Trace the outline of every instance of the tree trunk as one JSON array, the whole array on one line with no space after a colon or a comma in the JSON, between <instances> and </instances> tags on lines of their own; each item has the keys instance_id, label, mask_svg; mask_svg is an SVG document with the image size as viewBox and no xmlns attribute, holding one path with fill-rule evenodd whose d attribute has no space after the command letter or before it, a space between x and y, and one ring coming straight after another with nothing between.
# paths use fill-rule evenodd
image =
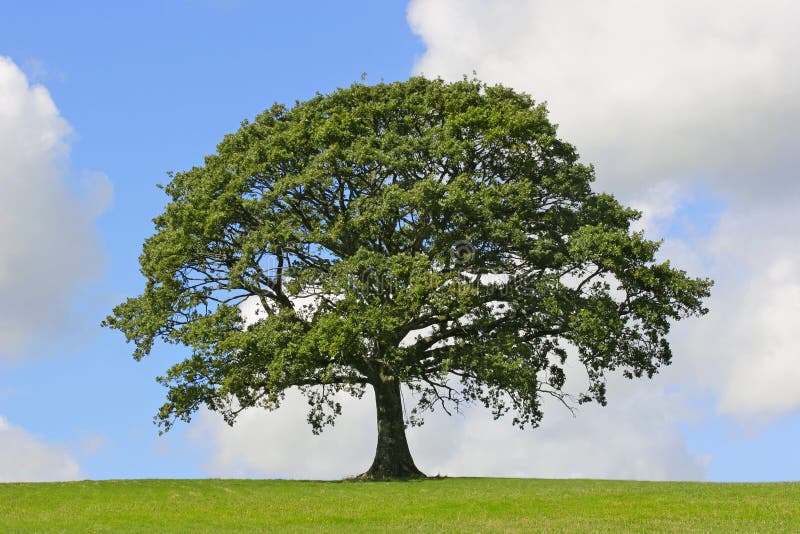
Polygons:
<instances>
[{"instance_id":1,"label":"tree trunk","mask_svg":"<svg viewBox=\"0 0 800 534\"><path fill-rule=\"evenodd\" d=\"M362 474L359 478L375 480L421 478L426 477L415 465L407 443L400 386L400 382L395 378L381 374L380 378L372 384L375 394L376 402L378 437L374 460L368 471Z\"/></svg>"}]
</instances>

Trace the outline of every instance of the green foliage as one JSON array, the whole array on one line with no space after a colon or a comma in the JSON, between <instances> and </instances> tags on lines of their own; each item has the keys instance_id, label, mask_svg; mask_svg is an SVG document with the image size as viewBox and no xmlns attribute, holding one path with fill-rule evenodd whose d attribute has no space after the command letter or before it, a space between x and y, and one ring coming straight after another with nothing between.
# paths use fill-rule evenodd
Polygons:
<instances>
[{"instance_id":1,"label":"green foliage","mask_svg":"<svg viewBox=\"0 0 800 534\"><path fill-rule=\"evenodd\" d=\"M712 285L653 259L659 245L630 230L639 213L620 205L612 196L592 192L593 168L581 163L573 146L559 139L544 106L513 90L466 79L455 84L415 77L405 82L370 86L359 84L288 107L275 105L225 138L203 166L174 174L165 189L170 201L155 221L156 233L146 241L140 262L147 283L143 294L117 306L104 323L125 333L137 359L149 353L157 339L190 347L193 355L158 378L170 391L157 418L167 430L175 419L188 420L201 405L222 413L231 424L242 409L253 406L277 407L287 387L302 386L312 407L308 420L317 432L340 411L332 396L342 389L361 396L366 386L386 376L396 377L419 394L412 422L437 405L448 410L462 402L482 402L498 416L511 412L518 426L539 424L542 395L552 395L569 405L573 399L565 390L565 361L570 350L586 369L589 386L574 399L605 403L605 376L616 369L630 377L651 376L672 359L666 336L675 319L705 313L702 303ZM260 302L262 316L246 325L238 308L247 298Z\"/></svg>"}]
</instances>

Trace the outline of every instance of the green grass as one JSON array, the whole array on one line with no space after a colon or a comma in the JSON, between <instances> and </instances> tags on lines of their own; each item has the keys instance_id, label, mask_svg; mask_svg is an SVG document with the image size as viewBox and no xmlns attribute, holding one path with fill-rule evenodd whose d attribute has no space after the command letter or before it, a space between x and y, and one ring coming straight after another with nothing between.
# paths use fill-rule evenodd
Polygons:
<instances>
[{"instance_id":1,"label":"green grass","mask_svg":"<svg viewBox=\"0 0 800 534\"><path fill-rule=\"evenodd\" d=\"M313 532L538 532L800 532L800 483L748 484L662 483L621 481L453 478L406 482L373 483L252 480L143 480L29 484L0 484L0 532L279 532L290 531Z\"/></svg>"}]
</instances>

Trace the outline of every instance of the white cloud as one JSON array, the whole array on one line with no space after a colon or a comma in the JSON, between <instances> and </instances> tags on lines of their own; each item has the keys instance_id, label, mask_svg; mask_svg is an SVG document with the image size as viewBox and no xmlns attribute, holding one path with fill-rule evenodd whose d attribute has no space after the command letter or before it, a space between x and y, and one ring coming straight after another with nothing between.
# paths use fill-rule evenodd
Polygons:
<instances>
[{"instance_id":1,"label":"white cloud","mask_svg":"<svg viewBox=\"0 0 800 534\"><path fill-rule=\"evenodd\" d=\"M641 219L635 222L633 226L636 231L643 230L649 235L656 237L661 234L661 225L671 219L675 214L678 208L678 201L679 189L674 182L659 182L647 189L632 200L629 205L643 213Z\"/></svg>"},{"instance_id":2,"label":"white cloud","mask_svg":"<svg viewBox=\"0 0 800 534\"><path fill-rule=\"evenodd\" d=\"M537 100L546 100L563 137L574 142L585 159L597 164L599 180L619 192L668 177L690 177L700 174L714 178L718 186L734 191L769 192L769 186L784 182L793 176L793 155L800 128L800 67L799 4L785 0L759 2L667 0L650 1L620 0L612 2L541 0L511 0L499 3L480 0L413 0L408 9L409 22L428 48L416 65L417 72L453 79L475 70L480 78L530 92Z\"/></svg>"},{"instance_id":3,"label":"white cloud","mask_svg":"<svg viewBox=\"0 0 800 534\"><path fill-rule=\"evenodd\" d=\"M587 405L580 408L575 418L554 402L545 403L545 414L541 427L534 430L520 430L512 427L507 420L494 421L486 410L476 407L469 408L464 415L449 418L441 413L411 435L411 442L421 467L429 473L465 476L489 476L663 480L703 480L706 476L707 459L687 449L682 435L675 427L679 415L686 417L684 400L676 394L667 395L660 384L638 384L616 378L611 385L609 406Z\"/></svg>"},{"instance_id":4,"label":"white cloud","mask_svg":"<svg viewBox=\"0 0 800 534\"><path fill-rule=\"evenodd\" d=\"M684 420L693 418L682 398L676 394L667 395L659 382L638 384L615 377L611 388L609 407L583 406L575 418L560 405L548 402L542 427L534 430L520 430L512 427L507 419L495 421L485 409L475 405L451 417L441 413L429 414L423 427L408 430L409 443L417 465L429 475L468 476L585 477L665 480L696 480L705 478L707 459L687 449L675 423L681 415ZM300 393L291 391L280 409L272 412L256 409L246 410L232 428L217 415L203 410L198 416L191 431L194 441L207 447L209 455L205 468L210 475L222 477L248 477L255 476L312 479L335 479L359 474L368 468L373 458L376 436L374 399L370 392L359 400L342 395L343 413L336 425L315 437L304 419L308 407Z\"/></svg>"},{"instance_id":5,"label":"white cloud","mask_svg":"<svg viewBox=\"0 0 800 534\"><path fill-rule=\"evenodd\" d=\"M268 477L310 479L335 479L359 474L368 468L374 453L376 430L374 400L366 395L358 401L346 395L339 398L343 405L343 413L333 428L328 428L320 436L314 436L306 421L307 405L304 398L299 392L290 390L281 408L272 412L259 409L249 409L242 413L234 427L230 427L216 414L202 410L196 418L191 433L196 444L208 444L210 450L209 459L205 469L214 476L225 477L263 476Z\"/></svg>"},{"instance_id":6,"label":"white cloud","mask_svg":"<svg viewBox=\"0 0 800 534\"><path fill-rule=\"evenodd\" d=\"M715 395L718 413L750 423L800 409L798 351L794 331L800 320L800 240L796 209L800 193L794 161L800 130L800 33L800 5L782 0L760 2L664 0L648 2L625 0L610 2L539 0L484 1L480 0L412 0L408 10L409 22L428 47L415 68L421 73L453 79L475 70L479 77L527 91L540 100L546 100L563 137L575 143L585 160L596 163L599 187L619 194L646 212L641 225L655 238L675 227L698 191L725 201L718 227L696 235L673 236L663 245L664 256L695 274L715 278L708 318L681 323L672 337L675 354L672 385Z\"/></svg>"},{"instance_id":7,"label":"white cloud","mask_svg":"<svg viewBox=\"0 0 800 534\"><path fill-rule=\"evenodd\" d=\"M800 229L796 226L795 203L791 198L780 204L733 209L726 213L713 233L690 249L696 258L710 263L710 274L718 281L710 302L711 313L703 321L681 325L675 342L685 373L684 379L699 388L711 389L719 398L717 408L720 414L734 417L744 422L762 422L785 413L800 410L800 346L797 342L796 330L800 320Z\"/></svg>"},{"instance_id":8,"label":"white cloud","mask_svg":"<svg viewBox=\"0 0 800 534\"><path fill-rule=\"evenodd\" d=\"M62 328L70 312L69 300L78 288L98 274L102 259L93 219L108 206L112 188L106 177L99 173L85 173L82 194L73 191L65 180L70 128L59 112L46 89L40 85L30 85L24 74L10 59L0 56L0 192L0 332L0 361L17 356L33 341L44 339Z\"/></svg>"},{"instance_id":9,"label":"white cloud","mask_svg":"<svg viewBox=\"0 0 800 534\"><path fill-rule=\"evenodd\" d=\"M44 443L21 428L10 424L5 418L0 417L0 482L29 482L75 480L83 478L77 463L61 448Z\"/></svg>"}]
</instances>

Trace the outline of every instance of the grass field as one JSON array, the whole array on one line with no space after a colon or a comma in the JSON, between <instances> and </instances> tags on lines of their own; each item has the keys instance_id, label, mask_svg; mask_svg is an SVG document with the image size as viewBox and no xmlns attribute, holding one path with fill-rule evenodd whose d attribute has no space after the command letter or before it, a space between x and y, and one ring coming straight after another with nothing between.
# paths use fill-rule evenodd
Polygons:
<instances>
[{"instance_id":1,"label":"grass field","mask_svg":"<svg viewBox=\"0 0 800 534\"><path fill-rule=\"evenodd\" d=\"M249 480L145 480L26 484L0 484L0 532L280 532L287 531L318 532L621 532L800 532L800 483L752 484L663 483L617 481L455 478L386 483Z\"/></svg>"}]
</instances>

